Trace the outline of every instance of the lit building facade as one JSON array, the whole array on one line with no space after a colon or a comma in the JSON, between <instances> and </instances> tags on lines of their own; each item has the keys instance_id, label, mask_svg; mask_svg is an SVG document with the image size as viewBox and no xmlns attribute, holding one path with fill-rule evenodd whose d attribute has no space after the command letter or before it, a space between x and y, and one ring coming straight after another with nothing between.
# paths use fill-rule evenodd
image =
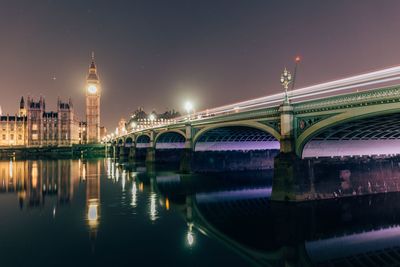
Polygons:
<instances>
[{"instance_id":1,"label":"lit building facade","mask_svg":"<svg viewBox=\"0 0 400 267\"><path fill-rule=\"evenodd\" d=\"M68 203L72 200L74 192L77 188L80 176L80 161L66 160L44 161L40 160L28 161L17 161L12 160L8 161L0 161L0 193L14 193L18 194L20 208L31 208L45 205L45 198L55 198L58 204L63 204Z\"/></svg>"},{"instance_id":2,"label":"lit building facade","mask_svg":"<svg viewBox=\"0 0 400 267\"><path fill-rule=\"evenodd\" d=\"M122 133L120 128L122 127L122 123L126 124L125 125L125 129L129 132L136 129L142 129L151 126L173 123L177 117L181 117L180 113L174 110L167 111L163 113L158 114L154 111L148 114L140 107L134 111L127 122L123 119L120 120L118 128L118 133Z\"/></svg>"},{"instance_id":3,"label":"lit building facade","mask_svg":"<svg viewBox=\"0 0 400 267\"><path fill-rule=\"evenodd\" d=\"M100 126L100 82L98 78L97 71L93 56L89 69L89 72L86 81L86 121L80 121L77 117L74 111L74 107L71 99L65 102L57 100L57 111L47 111L45 98L41 97L37 100L28 96L26 103L24 97L21 98L18 112L14 115L2 115L0 110L0 147L54 147L71 146L75 144L90 144L99 143L101 139L106 133L106 129Z\"/></svg>"},{"instance_id":4,"label":"lit building facade","mask_svg":"<svg viewBox=\"0 0 400 267\"><path fill-rule=\"evenodd\" d=\"M96 65L94 61L94 56L92 53L92 60L86 82L87 86L86 91L86 112L87 134L87 143L99 143L101 139L100 132L100 83L97 72Z\"/></svg>"},{"instance_id":5,"label":"lit building facade","mask_svg":"<svg viewBox=\"0 0 400 267\"><path fill-rule=\"evenodd\" d=\"M5 147L32 147L55 146L70 146L79 143L79 122L76 117L73 109L73 105L71 101L65 102L58 100L57 105L57 111L46 112L46 106L45 99L41 96L37 102L29 96L26 103L22 96L20 103L20 107L18 113L14 115L5 115L0 116L0 146Z\"/></svg>"}]
</instances>

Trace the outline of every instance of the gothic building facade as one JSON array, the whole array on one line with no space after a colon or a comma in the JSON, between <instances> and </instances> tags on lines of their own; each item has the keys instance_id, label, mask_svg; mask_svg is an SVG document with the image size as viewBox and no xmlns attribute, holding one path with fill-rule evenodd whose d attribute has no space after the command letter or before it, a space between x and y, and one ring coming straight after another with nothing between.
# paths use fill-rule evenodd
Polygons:
<instances>
[{"instance_id":1,"label":"gothic building facade","mask_svg":"<svg viewBox=\"0 0 400 267\"><path fill-rule=\"evenodd\" d=\"M0 110L0 147L42 147L65 146L71 146L75 144L84 144L89 143L94 144L100 142L102 133L100 125L100 82L97 75L97 71L93 55L86 82L86 121L80 121L75 113L73 104L70 98L67 102L57 100L57 111L47 111L45 98L41 97L37 100L28 96L26 103L24 97L21 98L18 112L14 115L2 115Z\"/></svg>"},{"instance_id":2,"label":"gothic building facade","mask_svg":"<svg viewBox=\"0 0 400 267\"><path fill-rule=\"evenodd\" d=\"M79 136L79 121L75 115L71 99L67 102L57 101L57 111L46 111L46 100L42 96L36 101L28 96L26 104L22 96L20 103L20 107L18 113L14 115L4 115L0 116L0 146L13 147L19 147L23 146L28 147L59 146L69 146L80 143Z\"/></svg>"}]
</instances>

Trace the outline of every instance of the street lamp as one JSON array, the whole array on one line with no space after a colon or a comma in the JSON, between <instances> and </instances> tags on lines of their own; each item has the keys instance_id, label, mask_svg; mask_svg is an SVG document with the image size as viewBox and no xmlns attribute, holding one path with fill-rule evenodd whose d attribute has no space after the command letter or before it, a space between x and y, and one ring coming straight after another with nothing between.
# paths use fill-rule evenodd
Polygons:
<instances>
[{"instance_id":1,"label":"street lamp","mask_svg":"<svg viewBox=\"0 0 400 267\"><path fill-rule=\"evenodd\" d=\"M149 115L149 119L152 123L155 119L155 115L153 113Z\"/></svg>"},{"instance_id":2,"label":"street lamp","mask_svg":"<svg viewBox=\"0 0 400 267\"><path fill-rule=\"evenodd\" d=\"M187 111L188 117L190 120L190 115L193 109L193 104L189 101L187 101L184 106L186 113Z\"/></svg>"},{"instance_id":3,"label":"street lamp","mask_svg":"<svg viewBox=\"0 0 400 267\"><path fill-rule=\"evenodd\" d=\"M289 85L292 81L292 76L290 72L285 68L282 74L281 75L280 81L285 90L285 96L284 103L289 103L288 92L287 93Z\"/></svg>"}]
</instances>

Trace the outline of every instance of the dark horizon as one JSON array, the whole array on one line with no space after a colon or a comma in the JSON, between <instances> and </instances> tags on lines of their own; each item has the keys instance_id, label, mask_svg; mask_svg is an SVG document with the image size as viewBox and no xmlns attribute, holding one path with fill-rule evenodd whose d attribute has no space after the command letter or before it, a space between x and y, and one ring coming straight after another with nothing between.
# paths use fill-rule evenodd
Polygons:
<instances>
[{"instance_id":1,"label":"dark horizon","mask_svg":"<svg viewBox=\"0 0 400 267\"><path fill-rule=\"evenodd\" d=\"M4 96L0 104L4 113L16 113L21 95L34 97L45 96L48 109L54 109L58 96L65 100L71 97L80 119L84 118L85 80L90 62L90 53L94 50L102 87L102 123L110 130L115 128L120 117L125 117L140 105L147 111L154 109L163 113L167 108L181 110L185 100L191 100L199 110L280 92L279 76L284 66L293 68L293 58L299 54L303 59L297 76L296 87L322 82L400 63L400 55L396 54L400 45L398 12L400 3L394 0L382 2L374 1L351 2L345 1L278 1L174 1L170 1L99 1L17 1L4 1L0 13L1 43L0 79Z\"/></svg>"}]
</instances>

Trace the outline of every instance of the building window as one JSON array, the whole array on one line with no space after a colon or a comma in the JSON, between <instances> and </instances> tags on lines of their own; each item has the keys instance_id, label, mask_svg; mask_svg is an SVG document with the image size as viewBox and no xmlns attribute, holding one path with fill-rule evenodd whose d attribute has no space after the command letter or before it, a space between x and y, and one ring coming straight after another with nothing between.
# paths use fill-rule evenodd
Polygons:
<instances>
[{"instance_id":1,"label":"building window","mask_svg":"<svg viewBox=\"0 0 400 267\"><path fill-rule=\"evenodd\" d=\"M21 140L22 140L22 135L18 135L18 139Z\"/></svg>"},{"instance_id":2,"label":"building window","mask_svg":"<svg viewBox=\"0 0 400 267\"><path fill-rule=\"evenodd\" d=\"M3 141L4 140L6 140L6 135L4 133L2 136Z\"/></svg>"},{"instance_id":3,"label":"building window","mask_svg":"<svg viewBox=\"0 0 400 267\"><path fill-rule=\"evenodd\" d=\"M14 138L14 134L11 134L10 137L11 140L15 139Z\"/></svg>"},{"instance_id":4,"label":"building window","mask_svg":"<svg viewBox=\"0 0 400 267\"><path fill-rule=\"evenodd\" d=\"M38 130L38 128L37 124L32 124L32 130Z\"/></svg>"},{"instance_id":5,"label":"building window","mask_svg":"<svg viewBox=\"0 0 400 267\"><path fill-rule=\"evenodd\" d=\"M32 140L38 140L38 134L32 134Z\"/></svg>"}]
</instances>

